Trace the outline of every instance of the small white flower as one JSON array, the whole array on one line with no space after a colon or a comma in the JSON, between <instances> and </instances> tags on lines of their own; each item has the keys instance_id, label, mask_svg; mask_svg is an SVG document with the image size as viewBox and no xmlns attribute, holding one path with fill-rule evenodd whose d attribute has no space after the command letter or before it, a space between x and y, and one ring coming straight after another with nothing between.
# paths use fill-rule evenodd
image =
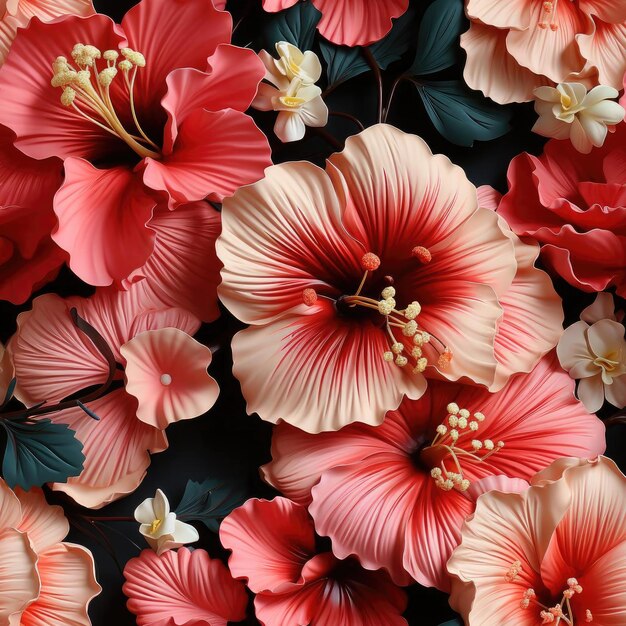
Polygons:
<instances>
[{"instance_id":1,"label":"small white flower","mask_svg":"<svg viewBox=\"0 0 626 626\"><path fill-rule=\"evenodd\" d=\"M314 84L321 76L321 64L316 54L311 51L302 52L296 47L286 42L279 42L275 45L280 58L276 59L264 50L259 55L266 67L265 82L261 83L257 95L252 104L253 108L264 111L278 111L274 132L281 141L288 142L300 140L305 135L306 127L324 127L328 120L328 109L321 96L322 90Z\"/></svg>"},{"instance_id":2,"label":"small white flower","mask_svg":"<svg viewBox=\"0 0 626 626\"><path fill-rule=\"evenodd\" d=\"M140 524L140 532L151 547L159 555L168 550L180 547L184 545L198 541L199 537L197 530L192 526L176 519L176 514L171 511L166 495L158 488L154 497L144 500L135 510L134 517Z\"/></svg>"},{"instance_id":3,"label":"small white flower","mask_svg":"<svg viewBox=\"0 0 626 626\"><path fill-rule=\"evenodd\" d=\"M626 112L618 103L612 100L618 96L618 91L611 87L600 85L588 91L582 83L559 83L556 88L545 86L535 89L535 110L539 117L532 130L543 136L559 139L570 139L575 149L582 153L588 154L593 146L601 147L605 140L608 129L623 120Z\"/></svg>"}]
</instances>

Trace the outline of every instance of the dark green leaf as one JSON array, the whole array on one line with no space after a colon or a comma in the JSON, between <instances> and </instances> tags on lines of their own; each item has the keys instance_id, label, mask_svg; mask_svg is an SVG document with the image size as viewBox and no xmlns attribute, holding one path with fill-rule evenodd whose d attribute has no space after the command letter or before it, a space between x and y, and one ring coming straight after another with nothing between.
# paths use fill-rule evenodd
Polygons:
<instances>
[{"instance_id":1,"label":"dark green leaf","mask_svg":"<svg viewBox=\"0 0 626 626\"><path fill-rule=\"evenodd\" d=\"M477 92L468 89L466 85L460 81L440 81L442 82L415 83L430 119L442 136L452 143L462 146L472 146L475 140L484 141L494 139L503 135L510 129L509 123L511 116L510 109L495 104Z\"/></svg>"},{"instance_id":2,"label":"dark green leaf","mask_svg":"<svg viewBox=\"0 0 626 626\"><path fill-rule=\"evenodd\" d=\"M8 419L0 421L7 434L7 440L3 463L3 477L11 488L19 486L26 490L50 482L66 482L69 477L79 475L83 468L84 456L82 452L83 445L75 436L75 432L66 425L54 423L47 419L39 419L35 421L17 421Z\"/></svg>"},{"instance_id":3,"label":"dark green leaf","mask_svg":"<svg viewBox=\"0 0 626 626\"><path fill-rule=\"evenodd\" d=\"M182 498L178 506L175 510L178 518L187 521L192 520L201 522L213 532L218 532L220 520L227 516L233 509L241 505L247 498L246 488L240 481L212 479L207 479L202 482L188 481Z\"/></svg>"},{"instance_id":4,"label":"dark green leaf","mask_svg":"<svg viewBox=\"0 0 626 626\"><path fill-rule=\"evenodd\" d=\"M17 379L13 377L8 386L5 395L4 399L1 406L5 406L11 399L13 396L15 390Z\"/></svg>"},{"instance_id":5,"label":"dark green leaf","mask_svg":"<svg viewBox=\"0 0 626 626\"><path fill-rule=\"evenodd\" d=\"M370 49L380 68L384 70L392 63L400 59L404 53L408 50L414 37L415 23L415 11L410 9L395 21L390 33L386 37L370 46Z\"/></svg>"},{"instance_id":6,"label":"dark green leaf","mask_svg":"<svg viewBox=\"0 0 626 626\"><path fill-rule=\"evenodd\" d=\"M427 9L420 24L418 39L418 47L415 59L409 73L420 76L440 71L455 64L459 48L458 39L464 28L464 17L463 0L436 0Z\"/></svg>"},{"instance_id":7,"label":"dark green leaf","mask_svg":"<svg viewBox=\"0 0 626 626\"><path fill-rule=\"evenodd\" d=\"M461 621L457 619L453 620L451 620L441 624L438 626L463 626Z\"/></svg>"},{"instance_id":8,"label":"dark green leaf","mask_svg":"<svg viewBox=\"0 0 626 626\"><path fill-rule=\"evenodd\" d=\"M265 30L266 47L271 51L276 43L280 41L287 41L304 51L310 50L313 44L316 26L321 17L321 13L309 2L300 3L289 9L275 14Z\"/></svg>"}]
</instances>

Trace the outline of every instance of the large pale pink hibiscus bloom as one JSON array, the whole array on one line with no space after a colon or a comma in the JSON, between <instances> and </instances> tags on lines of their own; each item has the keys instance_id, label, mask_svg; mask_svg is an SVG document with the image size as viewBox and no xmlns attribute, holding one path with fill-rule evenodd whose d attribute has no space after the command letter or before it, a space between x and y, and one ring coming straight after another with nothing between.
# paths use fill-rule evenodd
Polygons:
<instances>
[{"instance_id":1,"label":"large pale pink hibiscus bloom","mask_svg":"<svg viewBox=\"0 0 626 626\"><path fill-rule=\"evenodd\" d=\"M405 593L393 584L385 572L364 571L355 559L340 560L329 550L319 550L312 520L304 507L284 498L278 497L271 501L252 499L233 511L220 525L220 539L223 545L233 552L228 562L234 577L247 579L247 585L256 595L254 602L256 614L260 622L266 626L283 626L295 624L306 624L312 626L405 626L407 622L401 615L407 604Z\"/></svg>"},{"instance_id":2,"label":"large pale pink hibiscus bloom","mask_svg":"<svg viewBox=\"0 0 626 626\"><path fill-rule=\"evenodd\" d=\"M623 512L626 495L626 478L609 458L601 457L594 460L566 458L558 460L533 478L529 489L519 494L507 494L494 491L479 498L475 513L463 526L461 543L450 559L448 568L453 577L451 605L463 615L466 626L535 626L548 623L569 625L620 626L626 623L626 517Z\"/></svg>"},{"instance_id":3,"label":"large pale pink hibiscus bloom","mask_svg":"<svg viewBox=\"0 0 626 626\"><path fill-rule=\"evenodd\" d=\"M198 549L193 551L183 548L176 551L170 550L159 556L153 550L146 550L126 564L124 571L125 582L122 590L128 598L127 608L137 616L137 626L222 626L245 619L248 600L244 585L233 578L225 565L217 559L212 559L205 550Z\"/></svg>"},{"instance_id":4,"label":"large pale pink hibiscus bloom","mask_svg":"<svg viewBox=\"0 0 626 626\"><path fill-rule=\"evenodd\" d=\"M155 235L150 223L155 207L165 197L173 210L178 204L198 201L208 197L219 201L242 184L258 180L271 159L267 139L245 113L264 74L264 66L253 51L229 45L232 21L229 13L217 11L209 0L144 0L128 11L119 27L102 14L83 18L68 15L45 24L36 17L16 36L10 57L0 71L0 89L3 95L0 122L16 132L15 146L36 160L55 156L64 160L65 180L53 202L59 224L52 238L70 254L70 267L85 281L95 285L117 284L146 262L153 248Z\"/></svg>"},{"instance_id":5,"label":"large pale pink hibiscus bloom","mask_svg":"<svg viewBox=\"0 0 626 626\"><path fill-rule=\"evenodd\" d=\"M392 29L392 18L397 18L405 13L409 5L409 0L386 0L382 2L375 2L371 0L312 0L314 6L323 14L317 26L322 36L339 45L356 46L368 45L382 38ZM263 0L263 6L266 11L274 12L283 10L295 5L299 0Z\"/></svg>"},{"instance_id":6,"label":"large pale pink hibiscus bloom","mask_svg":"<svg viewBox=\"0 0 626 626\"><path fill-rule=\"evenodd\" d=\"M468 56L464 76L470 87L480 90L499 103L520 102L534 99L533 90L538 86L583 79L591 85L599 84L611 86L619 90L626 67L626 4L620 0L555 0L546 2L542 0L467 0L466 11L471 21L469 30L461 37L461 44Z\"/></svg>"},{"instance_id":7,"label":"large pale pink hibiscus bloom","mask_svg":"<svg viewBox=\"0 0 626 626\"><path fill-rule=\"evenodd\" d=\"M530 374L515 376L501 391L492 394L483 389L441 381L431 381L428 391L419 401L405 400L397 411L389 412L381 426L351 425L336 433L307 434L286 424L276 426L272 444L272 462L262 468L265 479L291 499L308 506L319 533L332 539L334 553L341 558L354 553L366 568L386 568L396 582L404 584L412 578L425 585L449 589L445 563L458 541L462 521L473 511L476 495L500 482L514 487L562 455L588 456L604 452L604 425L574 397L574 385L553 354L545 357Z\"/></svg>"},{"instance_id":8,"label":"large pale pink hibiscus bloom","mask_svg":"<svg viewBox=\"0 0 626 626\"><path fill-rule=\"evenodd\" d=\"M427 377L462 378L498 390L513 372L527 371L555 345L561 332L562 313L558 297L543 273L533 267L537 247L524 247L493 211L478 207L477 192L462 170L440 155L434 156L420 138L380 124L348 139L345 150L329 159L326 171L306 162L284 164L267 169L265 179L241 189L224 203L217 253L224 265L219 295L230 311L251 327L238 333L233 340L234 372L241 383L249 410L272 422L284 420L310 432L336 430L352 421L380 424L387 410L397 408L405 394L414 400L424 393Z\"/></svg>"},{"instance_id":9,"label":"large pale pink hibiscus bloom","mask_svg":"<svg viewBox=\"0 0 626 626\"><path fill-rule=\"evenodd\" d=\"M70 425L84 445L85 462L82 474L52 487L67 493L82 505L97 508L136 489L145 475L152 453L165 450L168 444L164 429L173 422L199 416L212 406L218 395L217 383L206 373L212 355L209 349L190 337L199 327L199 320L186 310L178 308L146 308L139 294L133 289L119 292L108 287L87 299L73 297L65 300L52 294L34 299L32 310L19 314L17 331L9 345L18 381L16 396L28 406L45 400L52 404L91 386L104 384L110 374L109 364L104 356L74 323L71 316L72 308L102 336L111 350L117 366L111 391L91 403L87 406L101 418L98 422L79 409L67 409L51 415L52 420Z\"/></svg>"},{"instance_id":10,"label":"large pale pink hibiscus bloom","mask_svg":"<svg viewBox=\"0 0 626 626\"><path fill-rule=\"evenodd\" d=\"M0 563L0 587L2 591L2 599L0 603L0 623L9 625L38 626L90 626L87 608L91 600L100 593L101 589L95 578L94 563L91 553L81 546L63 542L69 531L69 525L60 507L48 505L41 489L34 489L28 492L18 489L14 493L0 478L0 548L2 555Z\"/></svg>"}]
</instances>

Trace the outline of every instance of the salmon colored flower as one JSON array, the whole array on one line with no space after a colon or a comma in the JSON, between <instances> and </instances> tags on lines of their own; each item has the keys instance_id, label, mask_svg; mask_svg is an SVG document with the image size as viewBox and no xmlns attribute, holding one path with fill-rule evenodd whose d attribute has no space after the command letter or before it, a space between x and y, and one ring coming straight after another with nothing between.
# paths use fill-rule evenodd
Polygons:
<instances>
[{"instance_id":1,"label":"salmon colored flower","mask_svg":"<svg viewBox=\"0 0 626 626\"><path fill-rule=\"evenodd\" d=\"M124 571L125 582L123 588L124 594L128 597L127 608L137 616L137 626L222 626L245 619L247 600L244 584L233 579L225 565L217 559L212 559L205 550L199 549L193 551L183 548L177 551L169 551L160 556L147 549L126 564Z\"/></svg>"},{"instance_id":2,"label":"salmon colored flower","mask_svg":"<svg viewBox=\"0 0 626 626\"><path fill-rule=\"evenodd\" d=\"M69 531L69 525L60 507L48 505L41 489L35 489L25 492L18 488L14 493L0 478L0 548L2 555L0 563L0 586L2 597L0 604L0 623L8 625L33 626L91 626L87 608L91 600L102 590L95 577L94 562L91 553L81 546L63 542Z\"/></svg>"},{"instance_id":3,"label":"salmon colored flower","mask_svg":"<svg viewBox=\"0 0 626 626\"><path fill-rule=\"evenodd\" d=\"M65 179L53 202L59 224L52 238L70 254L70 266L81 279L96 286L121 282L145 263L154 247L155 234L149 223L157 206L165 197L171 207L208 198L220 200L242 184L256 181L270 162L268 140L244 112L249 107L265 71L262 63L253 51L229 45L232 22L231 14L216 10L208 0L144 0L129 10L119 27L103 14L82 18L67 15L47 24L35 17L16 37L10 57L0 70L0 90L3 95L0 122L15 132L15 147L37 160L56 156L64 160Z\"/></svg>"},{"instance_id":4,"label":"salmon colored flower","mask_svg":"<svg viewBox=\"0 0 626 626\"><path fill-rule=\"evenodd\" d=\"M256 614L260 622L266 626L285 626L289 624L360 626L408 626L402 615L407 603L405 593L391 582L385 572L370 572L362 569L355 559L339 560L330 550L323 551L317 548L313 523L305 507L278 496L272 501L252 499L230 513L220 526L220 539L223 545L233 552L228 562L235 578L245 578L250 589L257 594L254 601Z\"/></svg>"},{"instance_id":5,"label":"salmon colored flower","mask_svg":"<svg viewBox=\"0 0 626 626\"><path fill-rule=\"evenodd\" d=\"M406 584L413 578L422 584L448 590L449 581L444 566L459 539L462 522L473 510L476 496L497 484L515 490L553 460L564 455L591 456L604 452L604 425L574 398L574 385L552 354L544 358L531 373L516 376L498 393L455 383L432 381L421 400L405 400L397 411L389 412L380 427L352 424L335 433L308 434L283 423L275 428L272 444L272 462L261 469L266 480L289 498L308 507L319 533L332 539L334 553L340 558L354 553L366 569L386 568L398 584Z\"/></svg>"},{"instance_id":6,"label":"salmon colored flower","mask_svg":"<svg viewBox=\"0 0 626 626\"><path fill-rule=\"evenodd\" d=\"M408 8L409 0L386 0L382 2L373 2L369 0L312 0L314 6L323 14L317 26L321 35L336 44L350 46L361 46L368 45L382 38L392 29L392 19L403 15ZM295 5L299 0L263 0L263 7L266 11L274 12L283 10Z\"/></svg>"},{"instance_id":7,"label":"salmon colored flower","mask_svg":"<svg viewBox=\"0 0 626 626\"><path fill-rule=\"evenodd\" d=\"M478 498L475 514L463 525L461 543L448 563L448 570L453 576L451 604L463 617L467 626L535 626L542 624L617 626L626 623L626 576L626 519L623 508L626 491L626 479L611 459L600 457L592 461L570 458L560 459L534 477L528 490L517 495L493 491Z\"/></svg>"},{"instance_id":8,"label":"salmon colored flower","mask_svg":"<svg viewBox=\"0 0 626 626\"><path fill-rule=\"evenodd\" d=\"M108 393L87 406L101 418L97 422L77 407L52 414L50 419L69 425L83 444L86 457L82 474L52 487L67 493L83 506L97 508L136 489L145 475L152 453L163 451L168 445L164 430L169 423L198 416L211 408L218 394L217 383L205 372L211 357L210 350L190 337L200 326L198 319L185 310L177 308L146 309L134 289L126 292L104 289L87 299L73 297L65 300L51 294L35 298L32 310L19 314L17 331L9 345L18 381L16 396L28 406L42 401L57 402L90 386L103 384L109 375L109 366L105 358L75 325L70 314L72 307L102 336L110 348L117 365L116 380Z\"/></svg>"},{"instance_id":9,"label":"salmon colored flower","mask_svg":"<svg viewBox=\"0 0 626 626\"><path fill-rule=\"evenodd\" d=\"M626 66L626 56L623 52L626 45L626 4L620 1L582 0L578 1L556 0L513 0L504 3L499 0L466 0L466 12L470 20L470 29L461 36L461 44L467 53L464 77L470 87L480 90L495 101L501 103L529 101L533 99L533 90L538 87L569 81L575 82L586 81L588 88L600 84L620 89Z\"/></svg>"},{"instance_id":10,"label":"salmon colored flower","mask_svg":"<svg viewBox=\"0 0 626 626\"><path fill-rule=\"evenodd\" d=\"M353 421L380 424L386 411L398 407L404 395L416 399L424 393L427 377L441 376L455 380L462 377L494 389L501 388L512 373L531 370L540 357L555 345L561 332L562 314L558 298L546 277L533 267L536 247L525 248L493 211L478 207L477 193L462 171L441 155L434 156L422 139L380 124L348 139L344 152L331 156L325 170L305 162L284 164L267 169L265 179L241 189L224 203L222 215L223 231L217 243L217 253L224 265L219 293L223 303L241 320L251 326L237 334L233 341L234 371L241 384L249 409L269 421L285 420L309 432L336 430Z\"/></svg>"}]
</instances>

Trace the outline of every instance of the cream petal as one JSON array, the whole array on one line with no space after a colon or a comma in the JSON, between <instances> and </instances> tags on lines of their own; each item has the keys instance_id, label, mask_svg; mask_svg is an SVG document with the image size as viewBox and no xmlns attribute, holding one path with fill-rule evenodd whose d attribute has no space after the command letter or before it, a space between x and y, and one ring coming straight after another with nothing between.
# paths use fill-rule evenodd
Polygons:
<instances>
[{"instance_id":1,"label":"cream petal","mask_svg":"<svg viewBox=\"0 0 626 626\"><path fill-rule=\"evenodd\" d=\"M133 514L136 520L143 525L150 525L157 517L154 508L153 504L154 498L148 498L141 503L135 510Z\"/></svg>"},{"instance_id":2,"label":"cream petal","mask_svg":"<svg viewBox=\"0 0 626 626\"><path fill-rule=\"evenodd\" d=\"M615 321L617 321L615 314L615 302L612 294L608 292L599 292L596 297L593 303L584 309L581 313L580 318L586 322L592 324L602 319L609 319Z\"/></svg>"},{"instance_id":3,"label":"cream petal","mask_svg":"<svg viewBox=\"0 0 626 626\"><path fill-rule=\"evenodd\" d=\"M626 404L626 374L621 375L612 379L612 383L604 388L606 400L614 406L618 408L623 408Z\"/></svg>"},{"instance_id":4,"label":"cream petal","mask_svg":"<svg viewBox=\"0 0 626 626\"><path fill-rule=\"evenodd\" d=\"M594 145L591 138L587 133L588 128L582 125L580 120L577 116L571 125L570 138L572 144L577 151L583 154L589 154L591 151ZM604 127L604 131L606 134L606 127Z\"/></svg>"},{"instance_id":5,"label":"cream petal","mask_svg":"<svg viewBox=\"0 0 626 626\"><path fill-rule=\"evenodd\" d=\"M590 327L587 332L587 339L594 356L608 358L620 362L626 357L626 342L624 339L624 326L618 322L606 319L597 322Z\"/></svg>"},{"instance_id":6,"label":"cream petal","mask_svg":"<svg viewBox=\"0 0 626 626\"><path fill-rule=\"evenodd\" d=\"M299 112L280 111L276 119L274 127L274 133L283 143L287 143L302 140L306 131L306 126Z\"/></svg>"},{"instance_id":7,"label":"cream petal","mask_svg":"<svg viewBox=\"0 0 626 626\"><path fill-rule=\"evenodd\" d=\"M594 413L602 407L605 398L604 391L604 387L601 375L600 374L593 376L584 378L579 381L577 392L578 397L590 413Z\"/></svg>"}]
</instances>

